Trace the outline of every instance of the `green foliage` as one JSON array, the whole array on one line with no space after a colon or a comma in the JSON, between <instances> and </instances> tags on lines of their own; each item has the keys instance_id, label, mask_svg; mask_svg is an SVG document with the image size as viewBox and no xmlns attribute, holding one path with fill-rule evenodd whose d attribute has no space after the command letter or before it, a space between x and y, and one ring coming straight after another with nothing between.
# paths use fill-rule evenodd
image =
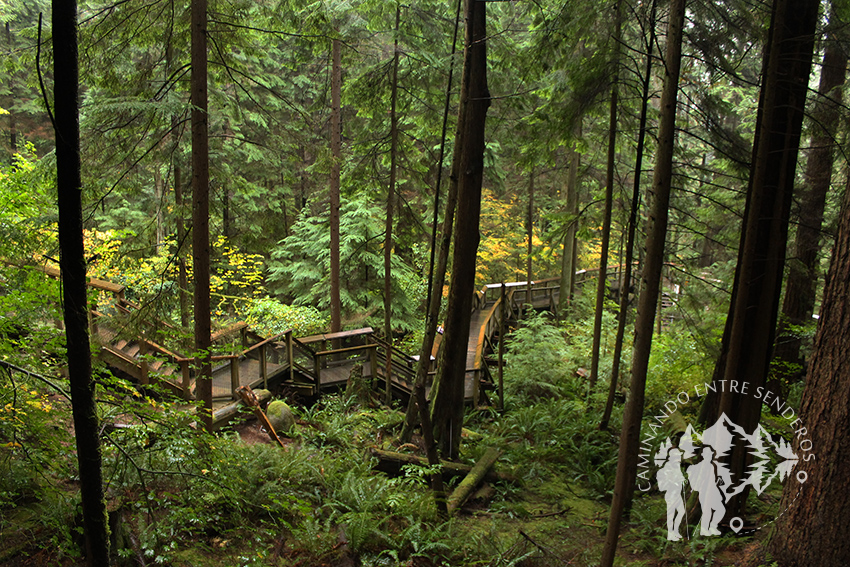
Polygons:
<instances>
[{"instance_id":1,"label":"green foliage","mask_svg":"<svg viewBox=\"0 0 850 567\"><path fill-rule=\"evenodd\" d=\"M50 169L53 164L52 159L38 159L33 144L24 144L21 152L14 155L12 165L0 168L0 258L21 262L31 262L35 259L40 261L43 254L53 254L56 246L56 224L57 216L52 196L55 172Z\"/></svg>"},{"instance_id":2,"label":"green foliage","mask_svg":"<svg viewBox=\"0 0 850 567\"><path fill-rule=\"evenodd\" d=\"M240 307L237 312L240 318L261 335L270 336L292 329L296 337L318 334L327 330L329 326L328 317L312 307L287 305L272 298L261 298L245 302L245 307Z\"/></svg>"},{"instance_id":3,"label":"green foliage","mask_svg":"<svg viewBox=\"0 0 850 567\"><path fill-rule=\"evenodd\" d=\"M650 358L646 394L645 415L655 415L661 410L664 403L675 397L680 391L693 391L694 385L709 383L714 367L714 358L703 350L702 345L688 332L681 330L675 330L655 337ZM699 410L693 403L686 411L693 412Z\"/></svg>"},{"instance_id":4,"label":"green foliage","mask_svg":"<svg viewBox=\"0 0 850 567\"><path fill-rule=\"evenodd\" d=\"M381 249L383 226L380 209L362 195L343 200L340 211L340 257L341 299L343 310L348 313L362 312L377 319L383 316L383 253ZM330 233L327 213L314 217L303 213L293 228L293 234L280 242L280 246L272 252L268 279L270 291L292 300L296 305L312 305L324 310L329 308L330 257L329 253ZM422 278L396 254L392 258L393 292L393 320L398 330L410 330L417 319L415 314L419 308L424 294Z\"/></svg>"},{"instance_id":5,"label":"green foliage","mask_svg":"<svg viewBox=\"0 0 850 567\"><path fill-rule=\"evenodd\" d=\"M519 406L550 398L562 399L577 393L578 387L573 378L566 342L558 327L551 321L548 314L532 314L522 320L521 326L511 335L505 356L506 368L505 382L507 395L513 404Z\"/></svg>"}]
</instances>

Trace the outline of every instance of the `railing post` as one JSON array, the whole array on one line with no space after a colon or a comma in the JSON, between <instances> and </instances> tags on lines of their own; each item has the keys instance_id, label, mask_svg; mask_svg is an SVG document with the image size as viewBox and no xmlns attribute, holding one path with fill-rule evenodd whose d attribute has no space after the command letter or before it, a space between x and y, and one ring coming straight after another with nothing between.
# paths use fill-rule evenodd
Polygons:
<instances>
[{"instance_id":1,"label":"railing post","mask_svg":"<svg viewBox=\"0 0 850 567\"><path fill-rule=\"evenodd\" d=\"M140 383L143 385L149 385L149 370L146 356L148 349L146 342L142 339L140 339L139 346L139 353Z\"/></svg>"},{"instance_id":2,"label":"railing post","mask_svg":"<svg viewBox=\"0 0 850 567\"><path fill-rule=\"evenodd\" d=\"M377 359L377 344L373 344L369 352L371 381L374 382L377 378L377 366L378 368ZM390 388L390 378L388 375L387 380L387 387Z\"/></svg>"},{"instance_id":3,"label":"railing post","mask_svg":"<svg viewBox=\"0 0 850 567\"><path fill-rule=\"evenodd\" d=\"M294 381L294 363L293 348L292 331L290 330L285 334L286 340L287 355L287 359L289 366L289 377L290 381Z\"/></svg>"},{"instance_id":4,"label":"railing post","mask_svg":"<svg viewBox=\"0 0 850 567\"><path fill-rule=\"evenodd\" d=\"M264 388L268 389L267 363L266 356L266 344L259 346L259 353L260 375L263 380Z\"/></svg>"},{"instance_id":5,"label":"railing post","mask_svg":"<svg viewBox=\"0 0 850 567\"><path fill-rule=\"evenodd\" d=\"M95 301L92 301L89 306L88 314L89 318L90 328L90 333L92 338L96 337L98 333L97 317L95 313L97 305Z\"/></svg>"},{"instance_id":6,"label":"railing post","mask_svg":"<svg viewBox=\"0 0 850 567\"><path fill-rule=\"evenodd\" d=\"M317 396L320 392L321 384L321 363L319 355L314 355L314 369L316 390Z\"/></svg>"},{"instance_id":7,"label":"railing post","mask_svg":"<svg viewBox=\"0 0 850 567\"><path fill-rule=\"evenodd\" d=\"M191 398L191 379L189 363L189 359L181 359L179 363L181 371L182 379L183 396L184 400L189 401Z\"/></svg>"},{"instance_id":8,"label":"railing post","mask_svg":"<svg viewBox=\"0 0 850 567\"><path fill-rule=\"evenodd\" d=\"M236 391L240 386L240 378L239 357L238 356L230 359L231 392L232 396L236 399L239 397Z\"/></svg>"},{"instance_id":9,"label":"railing post","mask_svg":"<svg viewBox=\"0 0 850 567\"><path fill-rule=\"evenodd\" d=\"M243 350L248 348L247 327L246 325L246 327L242 327L240 330L240 334L242 346Z\"/></svg>"}]
</instances>

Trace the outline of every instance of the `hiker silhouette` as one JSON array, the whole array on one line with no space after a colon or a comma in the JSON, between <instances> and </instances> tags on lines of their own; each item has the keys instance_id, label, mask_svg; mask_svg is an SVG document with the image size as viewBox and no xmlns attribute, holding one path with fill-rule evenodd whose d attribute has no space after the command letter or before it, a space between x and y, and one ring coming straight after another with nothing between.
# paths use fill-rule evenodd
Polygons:
<instances>
[{"instance_id":1,"label":"hiker silhouette","mask_svg":"<svg viewBox=\"0 0 850 567\"><path fill-rule=\"evenodd\" d=\"M725 502L728 490L731 486L731 479L728 471L725 466L716 462L714 453L711 447L705 446L701 450L702 459L698 462L687 467L688 480L692 490L697 491L702 513L700 524L700 535L721 535L718 526L725 514Z\"/></svg>"},{"instance_id":2,"label":"hiker silhouette","mask_svg":"<svg viewBox=\"0 0 850 567\"><path fill-rule=\"evenodd\" d=\"M684 489L685 478L681 470L682 451L675 447L671 447L668 452L665 464L656 474L660 491L664 492L667 506L667 539L671 541L680 541L682 537L679 532L680 525L685 516Z\"/></svg>"}]
</instances>

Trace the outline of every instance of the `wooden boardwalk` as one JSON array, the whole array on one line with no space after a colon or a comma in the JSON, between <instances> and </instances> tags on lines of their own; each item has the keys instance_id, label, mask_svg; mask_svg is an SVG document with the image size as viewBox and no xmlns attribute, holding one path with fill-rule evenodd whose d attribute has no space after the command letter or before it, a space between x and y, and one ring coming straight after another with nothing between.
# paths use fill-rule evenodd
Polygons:
<instances>
[{"instance_id":1,"label":"wooden boardwalk","mask_svg":"<svg viewBox=\"0 0 850 567\"><path fill-rule=\"evenodd\" d=\"M306 395L319 395L323 390L344 387L354 366L362 364L364 377L378 389L385 388L387 351L392 351L391 386L396 396L410 396L418 364L417 360L376 338L371 328L297 338L289 331L267 339L251 331L245 323L237 323L214 334L213 341L241 333L241 351L213 356L212 390L214 399L230 399L238 387L282 386ZM144 315L141 308L125 299L122 286L98 280L92 282L93 287L113 295L114 299L109 316L92 311L92 330L100 345L103 359L113 368L144 386L158 381L186 399L195 397L193 359L145 338L174 327ZM496 387L487 362L502 326L516 320L527 303L528 286L526 282L485 285L474 297L467 348L464 393L465 401L474 405L486 402L486 391ZM556 279L532 281L530 303L534 309L556 311L561 293ZM576 284L596 279L592 270L577 272ZM140 336L128 336L126 321L132 321ZM612 271L608 276L615 280L618 272ZM504 294L505 306L500 305Z\"/></svg>"}]
</instances>

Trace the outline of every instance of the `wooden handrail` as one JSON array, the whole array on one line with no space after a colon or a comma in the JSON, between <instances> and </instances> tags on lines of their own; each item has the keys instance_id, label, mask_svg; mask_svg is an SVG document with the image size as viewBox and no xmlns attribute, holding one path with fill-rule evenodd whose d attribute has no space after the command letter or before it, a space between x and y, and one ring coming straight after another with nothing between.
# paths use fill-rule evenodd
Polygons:
<instances>
[{"instance_id":1,"label":"wooden handrail","mask_svg":"<svg viewBox=\"0 0 850 567\"><path fill-rule=\"evenodd\" d=\"M368 344L330 350L320 351L315 353L316 357L328 356L334 354L346 353L355 351L373 349L377 348L377 344Z\"/></svg>"},{"instance_id":2,"label":"wooden handrail","mask_svg":"<svg viewBox=\"0 0 850 567\"><path fill-rule=\"evenodd\" d=\"M175 353L156 343L148 339L143 338L139 341L145 344L151 349L169 357L174 362L187 361L191 361L192 359Z\"/></svg>"},{"instance_id":3,"label":"wooden handrail","mask_svg":"<svg viewBox=\"0 0 850 567\"><path fill-rule=\"evenodd\" d=\"M308 345L303 343L298 339L294 337L292 337L292 341L294 345L296 345L300 348L307 351L310 355L315 356L316 352Z\"/></svg>"},{"instance_id":4,"label":"wooden handrail","mask_svg":"<svg viewBox=\"0 0 850 567\"><path fill-rule=\"evenodd\" d=\"M291 331L291 329L268 338L260 342L255 344L241 352L239 356L244 356L251 351L258 349L276 341L277 341Z\"/></svg>"},{"instance_id":5,"label":"wooden handrail","mask_svg":"<svg viewBox=\"0 0 850 567\"><path fill-rule=\"evenodd\" d=\"M228 335L249 327L247 323L243 321L240 321L235 323L217 331L211 335L211 341L214 342Z\"/></svg>"},{"instance_id":6,"label":"wooden handrail","mask_svg":"<svg viewBox=\"0 0 850 567\"><path fill-rule=\"evenodd\" d=\"M304 345L311 343L329 340L343 339L353 337L364 335L369 335L375 332L373 330L370 326L364 328L323 334L313 335L301 338L300 340Z\"/></svg>"}]
</instances>

